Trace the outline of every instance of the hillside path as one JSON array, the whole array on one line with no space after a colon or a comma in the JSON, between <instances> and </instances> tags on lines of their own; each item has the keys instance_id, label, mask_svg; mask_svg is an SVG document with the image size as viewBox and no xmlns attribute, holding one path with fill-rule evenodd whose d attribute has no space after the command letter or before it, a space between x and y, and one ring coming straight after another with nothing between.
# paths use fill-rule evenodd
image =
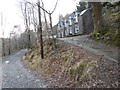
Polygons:
<instances>
[{"instance_id":1,"label":"hillside path","mask_svg":"<svg viewBox=\"0 0 120 90\"><path fill-rule=\"evenodd\" d=\"M89 36L86 35L82 35L82 36L68 37L62 38L58 38L61 40L65 40L63 41L68 42L81 47L86 50L92 53L97 55L104 56L106 59L111 60L117 62L118 62L118 54L119 48L117 47L112 47L100 42L95 41L87 37Z\"/></svg>"},{"instance_id":2,"label":"hillside path","mask_svg":"<svg viewBox=\"0 0 120 90\"><path fill-rule=\"evenodd\" d=\"M21 60L22 60L22 56L27 52L29 51L27 49L23 49L25 50L22 50L12 55L11 55L3 60L2 65L2 88L43 88L46 86L41 82L43 81L41 81L34 75L33 75L31 71L24 67Z\"/></svg>"}]
</instances>

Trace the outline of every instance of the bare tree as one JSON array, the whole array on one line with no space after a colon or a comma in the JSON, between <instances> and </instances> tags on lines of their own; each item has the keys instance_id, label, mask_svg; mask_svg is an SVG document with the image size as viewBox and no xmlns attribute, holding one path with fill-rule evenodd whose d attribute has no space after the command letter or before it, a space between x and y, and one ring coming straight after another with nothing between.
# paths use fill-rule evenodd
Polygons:
<instances>
[{"instance_id":1,"label":"bare tree","mask_svg":"<svg viewBox=\"0 0 120 90\"><path fill-rule=\"evenodd\" d=\"M27 34L28 38L28 47L29 49L31 44L30 37L30 32L31 18L31 14L32 10L31 12L31 7L25 0L24 2L20 2L21 11L23 15L24 19L25 26L26 30L27 33L28 31L28 36Z\"/></svg>"},{"instance_id":2,"label":"bare tree","mask_svg":"<svg viewBox=\"0 0 120 90\"><path fill-rule=\"evenodd\" d=\"M48 14L49 14L50 23L51 33L52 31L51 35L52 33L52 37L54 40L54 35L52 23L52 15L54 12L57 6L58 2L58 0L57 0L54 8L50 13L50 10ZM54 43L55 45L55 42Z\"/></svg>"},{"instance_id":3,"label":"bare tree","mask_svg":"<svg viewBox=\"0 0 120 90\"><path fill-rule=\"evenodd\" d=\"M40 49L41 55L42 60L44 58L43 51L43 46L42 33L42 28L41 15L41 8L44 12L44 16L46 24L46 27L48 30L47 25L47 21L45 11L49 16L50 22L50 26L52 34L52 36L54 43L53 41L55 47L55 42L53 34L52 21L52 15L54 12L57 6L58 0L57 0L54 8L53 11L49 12L51 11L48 12L48 11L44 9L44 4L42 0L42 8L40 5L40 1L38 0L37 7L38 5L38 14L39 24L38 31L40 35L40 45L41 49L40 47L41 51ZM21 3L21 10L22 10L25 22L25 24L28 31L29 29L27 28L31 28L28 26L30 26L30 22L31 18L30 20L31 14L26 12L28 11L31 11L31 9L29 10L28 8L28 4L32 6L33 20L34 18L34 9L33 4L29 2L25 2L24 5L24 9ZM28 32L29 34L29 31ZM29 41L30 43L30 40Z\"/></svg>"},{"instance_id":4,"label":"bare tree","mask_svg":"<svg viewBox=\"0 0 120 90\"><path fill-rule=\"evenodd\" d=\"M5 56L4 43L4 36L3 23L3 14L1 12L1 22L2 34L3 38L2 39L2 55Z\"/></svg>"},{"instance_id":5,"label":"bare tree","mask_svg":"<svg viewBox=\"0 0 120 90\"><path fill-rule=\"evenodd\" d=\"M31 17L32 21L31 22L34 26L34 30L37 31L37 23L38 25L37 15L35 11L35 6L36 5L32 4L31 5L32 13L31 11L32 15L32 19Z\"/></svg>"},{"instance_id":6,"label":"bare tree","mask_svg":"<svg viewBox=\"0 0 120 90\"><path fill-rule=\"evenodd\" d=\"M52 36L54 45L54 49L56 47L56 43L54 37L53 27L52 24L52 15L54 12L57 6L58 2L58 0L57 0L54 8L53 11L49 12L50 23L50 27L52 32Z\"/></svg>"},{"instance_id":7,"label":"bare tree","mask_svg":"<svg viewBox=\"0 0 120 90\"><path fill-rule=\"evenodd\" d=\"M54 8L52 11L48 11L46 10L42 7L40 7L41 9L49 15L50 25L51 31L51 35L53 39L54 47L56 47L56 43L54 38L54 34L52 24L52 15L54 12L57 6L58 2L58 0L57 0ZM44 6L44 3L43 4Z\"/></svg>"},{"instance_id":8,"label":"bare tree","mask_svg":"<svg viewBox=\"0 0 120 90\"><path fill-rule=\"evenodd\" d=\"M53 34L52 21L52 15L56 9L58 2L58 0L57 0L54 8L52 11L48 11L44 9L44 8L40 6L39 8L40 8L49 15L50 25L51 30L52 34L52 38L54 38ZM44 6L44 3L43 4Z\"/></svg>"},{"instance_id":9,"label":"bare tree","mask_svg":"<svg viewBox=\"0 0 120 90\"><path fill-rule=\"evenodd\" d=\"M10 33L9 36L9 56L11 53L11 37L12 33Z\"/></svg>"},{"instance_id":10,"label":"bare tree","mask_svg":"<svg viewBox=\"0 0 120 90\"><path fill-rule=\"evenodd\" d=\"M5 18L3 13L1 13L1 24L2 36L2 55L5 56L6 55L5 50L5 43L4 32L5 34L4 29L9 23L8 23L6 18Z\"/></svg>"},{"instance_id":11,"label":"bare tree","mask_svg":"<svg viewBox=\"0 0 120 90\"><path fill-rule=\"evenodd\" d=\"M17 38L17 33L14 29L17 27L15 26L14 26L12 31L10 32L9 37L9 54L10 54L15 51L18 51ZM13 42L14 41L16 42Z\"/></svg>"},{"instance_id":12,"label":"bare tree","mask_svg":"<svg viewBox=\"0 0 120 90\"><path fill-rule=\"evenodd\" d=\"M19 41L18 42L21 31L20 25L14 25L12 33L15 40L15 45L16 43L15 48L16 46L16 50L17 52L20 48Z\"/></svg>"},{"instance_id":13,"label":"bare tree","mask_svg":"<svg viewBox=\"0 0 120 90\"><path fill-rule=\"evenodd\" d=\"M45 22L46 25L47 35L49 37L48 25L46 17L46 14L44 10L43 10ZM42 4L42 8L44 8L44 4L42 0L41 0Z\"/></svg>"}]
</instances>

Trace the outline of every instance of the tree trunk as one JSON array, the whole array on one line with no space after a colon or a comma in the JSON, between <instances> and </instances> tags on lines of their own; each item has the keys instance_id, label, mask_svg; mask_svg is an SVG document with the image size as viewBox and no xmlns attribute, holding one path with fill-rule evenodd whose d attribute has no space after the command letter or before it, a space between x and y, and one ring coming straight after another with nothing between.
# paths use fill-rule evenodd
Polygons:
<instances>
[{"instance_id":1,"label":"tree trunk","mask_svg":"<svg viewBox=\"0 0 120 90\"><path fill-rule=\"evenodd\" d=\"M47 22L45 11L43 11L44 15L45 23L46 25L47 35L49 38L49 34ZM44 7L43 6L43 8L44 8Z\"/></svg>"},{"instance_id":2,"label":"tree trunk","mask_svg":"<svg viewBox=\"0 0 120 90\"><path fill-rule=\"evenodd\" d=\"M101 31L102 29L103 22L102 15L102 6L100 2L94 2L92 6L93 10L93 14L94 28L94 33L97 33Z\"/></svg>"},{"instance_id":3,"label":"tree trunk","mask_svg":"<svg viewBox=\"0 0 120 90\"><path fill-rule=\"evenodd\" d=\"M49 14L50 22L51 34L53 40L54 48L56 48L56 44L54 36L54 33L52 25L52 19L51 14Z\"/></svg>"},{"instance_id":4,"label":"tree trunk","mask_svg":"<svg viewBox=\"0 0 120 90\"><path fill-rule=\"evenodd\" d=\"M11 53L11 40L10 42L11 39L9 37L9 56Z\"/></svg>"},{"instance_id":5,"label":"tree trunk","mask_svg":"<svg viewBox=\"0 0 120 90\"><path fill-rule=\"evenodd\" d=\"M50 22L51 34L53 40L54 38L54 34L52 24L52 18L50 13L49 16Z\"/></svg>"},{"instance_id":6,"label":"tree trunk","mask_svg":"<svg viewBox=\"0 0 120 90\"><path fill-rule=\"evenodd\" d=\"M2 51L2 55L5 56L5 47L4 40L4 36L2 39L2 47L3 47Z\"/></svg>"}]
</instances>

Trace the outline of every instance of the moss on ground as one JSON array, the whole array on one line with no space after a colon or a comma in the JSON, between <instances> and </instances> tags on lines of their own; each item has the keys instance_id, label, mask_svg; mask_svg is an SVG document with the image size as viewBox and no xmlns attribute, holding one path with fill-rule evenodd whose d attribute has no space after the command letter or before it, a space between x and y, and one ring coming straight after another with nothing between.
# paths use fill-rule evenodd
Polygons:
<instances>
[{"instance_id":1,"label":"moss on ground","mask_svg":"<svg viewBox=\"0 0 120 90\"><path fill-rule=\"evenodd\" d=\"M88 62L86 66L88 67L88 68L92 66L96 66L97 64L97 62L95 61L90 61L92 62Z\"/></svg>"},{"instance_id":2,"label":"moss on ground","mask_svg":"<svg viewBox=\"0 0 120 90\"><path fill-rule=\"evenodd\" d=\"M120 47L120 36L119 29L120 31L119 27L120 19L120 14L119 16L120 11L116 12L108 12L110 13L103 16L104 20L104 24L100 31L98 32L93 32L90 36L91 38L98 41L102 41L106 43L107 44L116 46Z\"/></svg>"},{"instance_id":3,"label":"moss on ground","mask_svg":"<svg viewBox=\"0 0 120 90\"><path fill-rule=\"evenodd\" d=\"M74 80L76 82L85 82L89 80L90 80L89 73L93 68L93 67L97 66L97 62L96 61L92 61L88 62L83 61L81 62L80 62L76 65L72 67L69 68L69 72L70 74L71 80Z\"/></svg>"}]
</instances>

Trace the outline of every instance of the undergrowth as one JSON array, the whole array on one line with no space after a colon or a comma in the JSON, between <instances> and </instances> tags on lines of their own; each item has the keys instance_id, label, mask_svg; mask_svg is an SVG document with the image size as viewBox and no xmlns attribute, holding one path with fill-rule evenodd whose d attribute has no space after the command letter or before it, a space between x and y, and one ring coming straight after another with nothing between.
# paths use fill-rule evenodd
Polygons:
<instances>
[{"instance_id":1,"label":"undergrowth","mask_svg":"<svg viewBox=\"0 0 120 90\"><path fill-rule=\"evenodd\" d=\"M119 29L120 30L119 26L120 22L120 14L119 16L120 11L116 12L110 12L107 14L103 16L104 24L102 27L100 32L94 32L89 36L95 40L100 41L106 42L105 43L110 45L119 46L120 48L120 35L119 31L120 33Z\"/></svg>"},{"instance_id":2,"label":"undergrowth","mask_svg":"<svg viewBox=\"0 0 120 90\"><path fill-rule=\"evenodd\" d=\"M84 60L77 60L82 57L80 56L82 55L80 55L74 52L79 49L76 47L77 48L72 48L72 47L67 45L65 46L62 45L62 41L57 41L57 46L55 49L53 46L52 39L47 39L45 40L44 41L44 53L45 57L44 59L40 59L40 53L39 48L40 50L40 46L39 42L38 42L32 46L31 51L24 56L23 58L28 65L32 68L35 69L40 69L37 71L42 72L40 71L44 72L42 74L48 75L57 74L59 76L65 76L63 77L67 76L69 77L71 81L78 82L85 82L89 80L90 80L89 74L88 71L91 67L95 66L97 64L93 61L91 62L87 62L89 61L82 59Z\"/></svg>"}]
</instances>

